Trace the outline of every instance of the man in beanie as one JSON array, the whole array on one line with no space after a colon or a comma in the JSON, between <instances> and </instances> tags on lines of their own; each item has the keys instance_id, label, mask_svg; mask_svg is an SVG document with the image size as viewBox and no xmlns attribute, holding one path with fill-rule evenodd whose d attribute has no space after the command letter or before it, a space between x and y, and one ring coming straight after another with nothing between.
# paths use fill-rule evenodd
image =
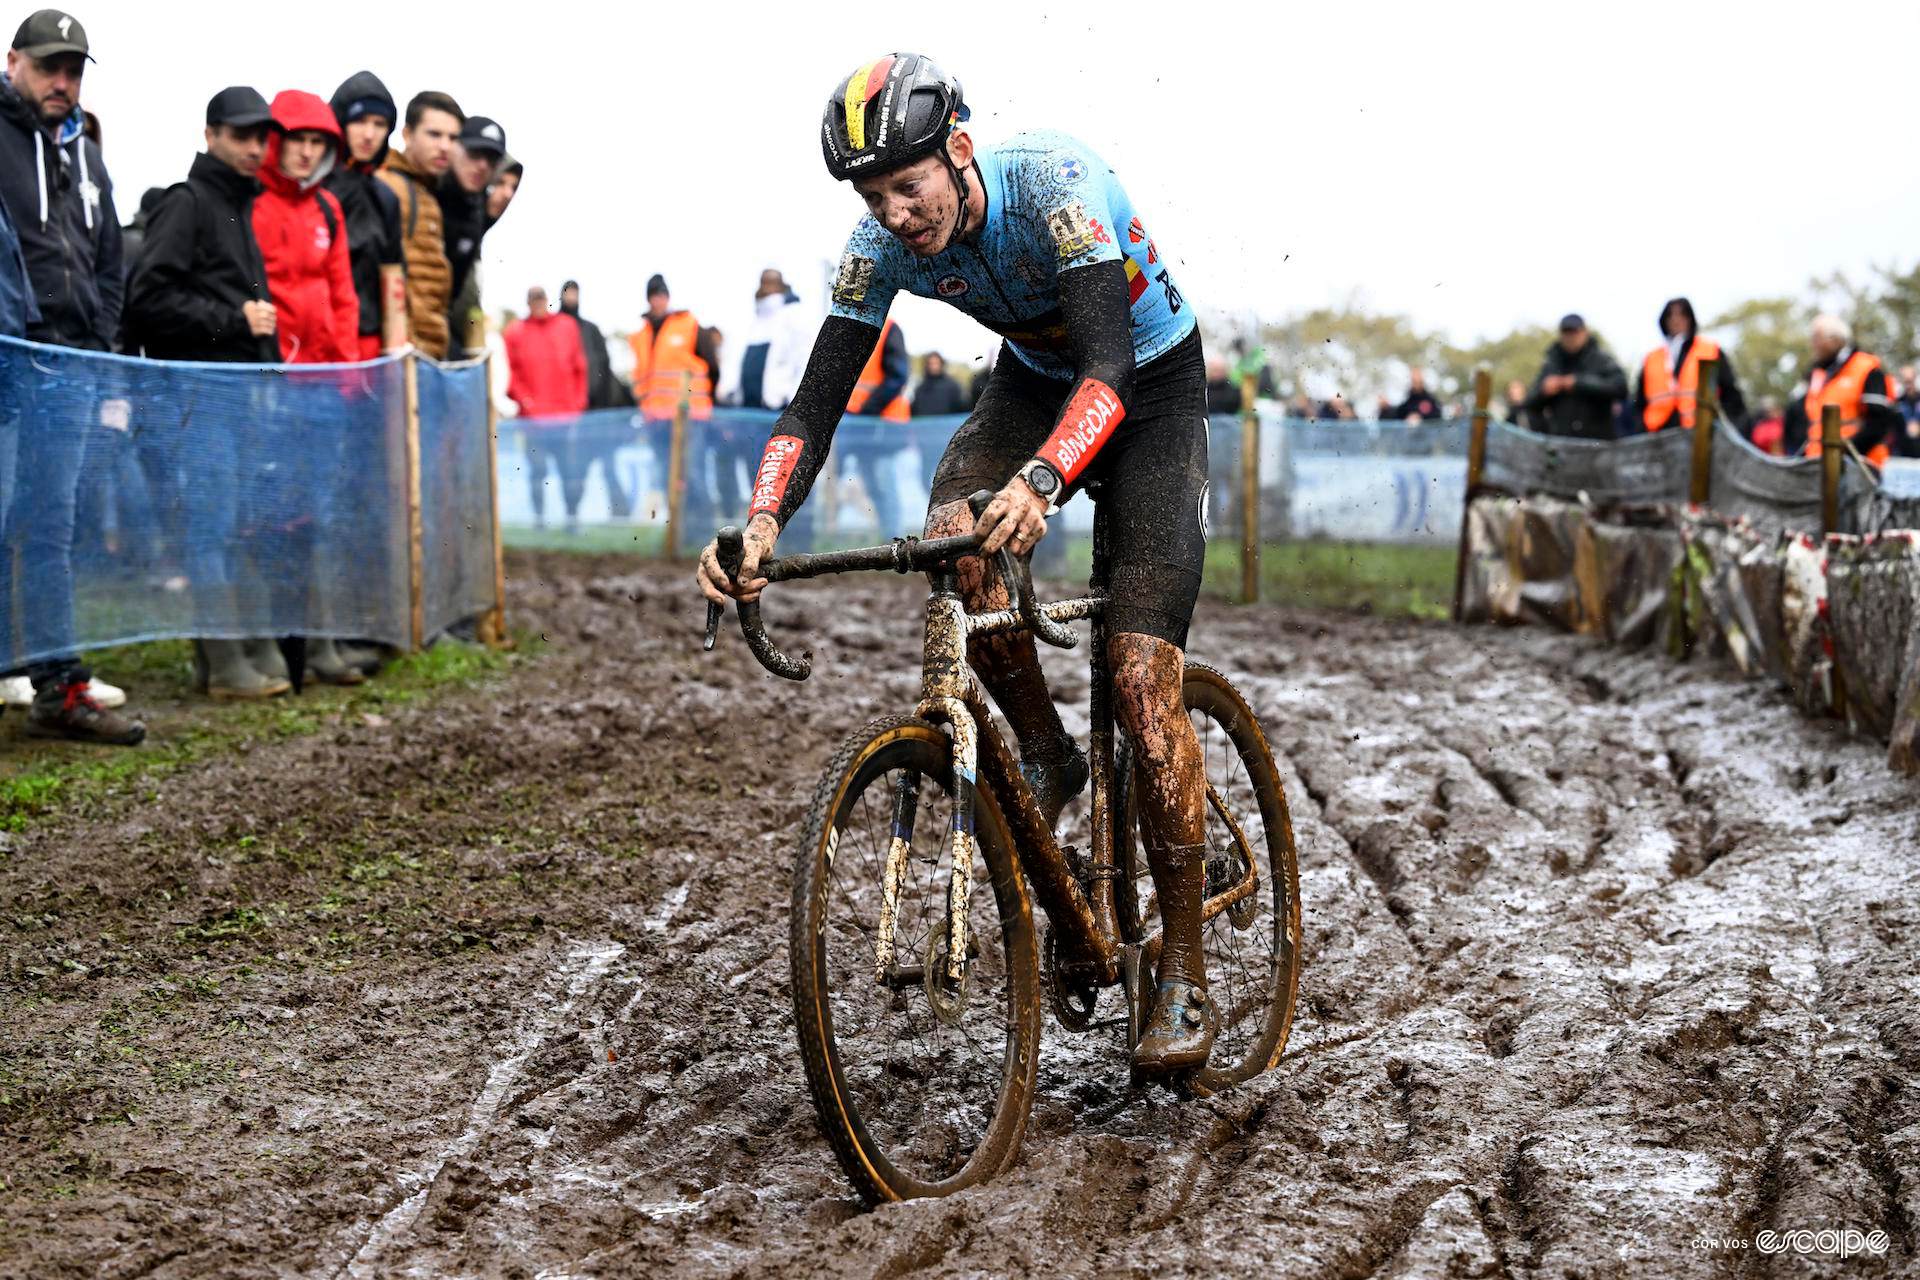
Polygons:
<instances>
[{"instance_id":1,"label":"man in beanie","mask_svg":"<svg viewBox=\"0 0 1920 1280\"><path fill-rule=\"evenodd\" d=\"M325 188L338 199L344 218L355 290L360 307L356 357L367 361L406 344L406 297L399 204L393 190L373 177L387 158L390 139L398 119L397 107L383 82L369 70L350 75L337 89L329 103L345 139L344 162L325 178Z\"/></svg>"},{"instance_id":2,"label":"man in beanie","mask_svg":"<svg viewBox=\"0 0 1920 1280\"><path fill-rule=\"evenodd\" d=\"M43 9L29 16L17 30L0 84L0 197L17 232L38 315L26 325L29 340L105 353L115 347L123 301L121 233L104 160L96 143L86 138L79 93L90 56L87 32L70 13ZM0 548L0 622L11 632L18 621L10 616L15 598L25 604L23 634L34 699L28 714L30 734L125 745L144 739L144 725L105 706L75 648L72 557L78 481L89 423L98 420L101 399L85 366L60 362L63 377L25 379L13 365L0 376L0 420L19 426L0 432L0 495L6 495L5 546ZM18 592L11 580L15 562L24 567Z\"/></svg>"},{"instance_id":3,"label":"man in beanie","mask_svg":"<svg viewBox=\"0 0 1920 1280\"><path fill-rule=\"evenodd\" d=\"M682 399L686 399L689 424L684 458L682 511L691 529L713 506L704 477L708 463L708 436L718 364L712 340L690 311L672 309L670 292L662 275L654 274L646 284L648 310L640 326L628 338L634 357L632 388L641 413L645 440L659 470L662 493L666 492L673 420Z\"/></svg>"},{"instance_id":4,"label":"man in beanie","mask_svg":"<svg viewBox=\"0 0 1920 1280\"><path fill-rule=\"evenodd\" d=\"M487 204L488 189L505 154L505 135L501 125L485 116L467 117L453 143L448 171L439 182L436 194L442 209L445 243L451 274L452 301L448 315L452 349L464 355L478 354L477 344L467 343L469 325L480 304L477 266L484 236L490 225Z\"/></svg>"}]
</instances>

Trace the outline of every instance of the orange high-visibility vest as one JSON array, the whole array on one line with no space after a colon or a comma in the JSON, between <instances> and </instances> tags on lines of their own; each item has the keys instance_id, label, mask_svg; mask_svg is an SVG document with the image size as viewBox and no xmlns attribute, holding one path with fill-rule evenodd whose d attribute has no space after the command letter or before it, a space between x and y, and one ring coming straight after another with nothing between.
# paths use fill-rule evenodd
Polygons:
<instances>
[{"instance_id":1,"label":"orange high-visibility vest","mask_svg":"<svg viewBox=\"0 0 1920 1280\"><path fill-rule=\"evenodd\" d=\"M1839 405L1841 415L1841 434L1843 439L1851 439L1859 430L1862 418L1865 381L1872 372L1883 367L1876 356L1855 350L1836 372L1824 377L1816 369L1810 379L1810 389L1803 402L1809 423L1808 436L1804 449L1805 457L1816 458L1822 454L1822 413L1827 404ZM1867 461L1883 466L1890 456L1890 446L1885 441L1866 454Z\"/></svg>"},{"instance_id":2,"label":"orange high-visibility vest","mask_svg":"<svg viewBox=\"0 0 1920 1280\"><path fill-rule=\"evenodd\" d=\"M876 410L868 407L868 401L885 380L883 365L884 348L895 324L889 319L883 324L878 341L860 375L855 389L848 402L847 412L854 414L872 414L889 420L903 422L910 420L910 404L903 385L901 392L887 405Z\"/></svg>"},{"instance_id":3,"label":"orange high-visibility vest","mask_svg":"<svg viewBox=\"0 0 1920 1280\"><path fill-rule=\"evenodd\" d=\"M1664 427L1678 410L1680 427L1691 430L1696 422L1699 363L1705 359L1719 360L1722 352L1715 342L1696 336L1683 360L1677 381L1668 364L1668 350L1664 345L1648 352L1643 369L1643 390L1647 403L1643 413L1643 423L1648 431L1656 431Z\"/></svg>"},{"instance_id":4,"label":"orange high-visibility vest","mask_svg":"<svg viewBox=\"0 0 1920 1280\"><path fill-rule=\"evenodd\" d=\"M713 406L711 377L705 361L695 353L700 328L692 313L680 310L665 317L657 332L646 318L628 337L635 360L632 383L641 414L648 419L671 419L675 414L684 388L688 397L690 420L710 420Z\"/></svg>"}]
</instances>

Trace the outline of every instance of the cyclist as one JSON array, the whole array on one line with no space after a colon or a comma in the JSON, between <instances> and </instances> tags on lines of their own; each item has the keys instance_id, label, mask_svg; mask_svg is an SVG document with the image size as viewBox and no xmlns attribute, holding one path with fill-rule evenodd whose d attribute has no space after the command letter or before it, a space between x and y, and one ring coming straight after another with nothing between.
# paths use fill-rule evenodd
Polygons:
<instances>
[{"instance_id":1,"label":"cyclist","mask_svg":"<svg viewBox=\"0 0 1920 1280\"><path fill-rule=\"evenodd\" d=\"M810 488L898 291L941 299L974 317L1006 340L989 386L937 465L925 531L930 538L977 531L988 555L1003 547L1029 557L1057 504L1094 481L1112 567L1108 613L1116 706L1134 746L1164 937L1153 1013L1134 1060L1146 1074L1165 1074L1205 1062L1219 1023L1207 990L1199 920L1205 892L1203 759L1182 701L1183 651L1202 573L1207 456L1204 361L1193 313L1117 177L1087 147L1060 132L1025 132L996 147L977 147L961 124L969 118L959 82L923 56L899 52L860 67L831 93L821 127L828 172L853 184L869 210L851 235L801 385L773 428L756 476L740 580L729 582L712 543L702 553L697 579L708 599L754 600L766 583L756 572ZM1030 634L976 639L968 656L1019 739L1023 772L1049 821L1087 784L1088 764L1065 730L1046 687ZM970 610L1006 607L1005 588L987 580L984 558L961 562L960 584ZM998 491L976 522L964 500L982 488Z\"/></svg>"}]
</instances>

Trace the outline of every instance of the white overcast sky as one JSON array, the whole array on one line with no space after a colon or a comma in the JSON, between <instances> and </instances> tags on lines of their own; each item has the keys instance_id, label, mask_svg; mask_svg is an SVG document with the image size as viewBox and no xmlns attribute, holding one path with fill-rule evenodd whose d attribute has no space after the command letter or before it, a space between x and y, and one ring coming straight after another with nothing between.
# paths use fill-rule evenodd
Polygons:
<instances>
[{"instance_id":1,"label":"white overcast sky","mask_svg":"<svg viewBox=\"0 0 1920 1280\"><path fill-rule=\"evenodd\" d=\"M1629 357L1653 344L1659 302L1685 292L1705 315L1746 296L1800 292L1810 275L1920 257L1920 2L1828 3L1338 4L1106 3L511 4L442 3L314 9L90 0L77 10L97 53L82 98L103 120L106 153L125 217L146 187L180 180L199 145L206 98L229 83L330 92L351 71L372 68L401 100L432 87L501 122L529 175L516 205L485 243L487 307L521 306L528 284L582 280L585 313L609 330L633 324L649 274L663 272L679 305L738 335L761 267L779 265L811 305L860 210L856 196L826 176L816 140L820 108L836 79L893 48L927 52L963 80L981 143L1037 126L1075 133L1118 171L1191 299L1212 310L1275 316L1351 298L1468 340L1580 310ZM915 352L936 345L963 359L987 351L991 337L942 305L907 299L895 309Z\"/></svg>"}]
</instances>

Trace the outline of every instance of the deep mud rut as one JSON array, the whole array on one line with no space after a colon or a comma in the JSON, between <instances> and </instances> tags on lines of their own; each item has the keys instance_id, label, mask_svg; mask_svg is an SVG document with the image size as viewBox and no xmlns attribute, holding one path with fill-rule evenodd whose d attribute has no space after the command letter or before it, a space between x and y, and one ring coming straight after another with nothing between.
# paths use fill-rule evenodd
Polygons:
<instances>
[{"instance_id":1,"label":"deep mud rut","mask_svg":"<svg viewBox=\"0 0 1920 1280\"><path fill-rule=\"evenodd\" d=\"M786 938L791 846L816 774L838 739L872 716L911 704L919 627L915 584L891 578L782 588L768 609L777 632L814 650L816 676L798 687L762 675L734 633L703 656L686 571L579 557L516 558L512 610L550 646L492 687L392 718L259 748L13 837L0 858L0 1273L10 1276L598 1276L979 1273L1556 1276L1911 1274L1920 1217L1920 789L1757 685L1560 636L1204 605L1194 653L1232 673L1267 723L1288 782L1302 861L1305 963L1299 1016L1286 1059L1252 1085L1204 1102L1130 1091L1117 1037L1047 1028L1039 1097L1021 1162L997 1182L953 1198L861 1211L815 1130L789 1027ZM1698 1247L1695 1239L1825 1227L1886 1232L1890 1252L1850 1260ZM1050 654L1061 698L1085 704L1085 669Z\"/></svg>"}]
</instances>

